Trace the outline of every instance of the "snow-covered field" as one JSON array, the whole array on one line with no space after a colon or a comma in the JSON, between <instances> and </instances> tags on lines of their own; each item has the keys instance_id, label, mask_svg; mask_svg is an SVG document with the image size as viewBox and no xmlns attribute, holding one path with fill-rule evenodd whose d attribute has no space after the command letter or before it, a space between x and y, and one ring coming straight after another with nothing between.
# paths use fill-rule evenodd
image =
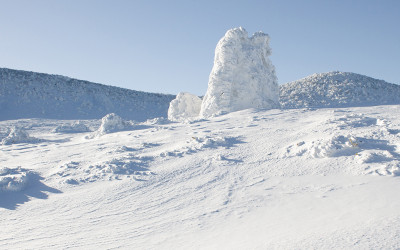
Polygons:
<instances>
[{"instance_id":1,"label":"snow-covered field","mask_svg":"<svg viewBox=\"0 0 400 250\"><path fill-rule=\"evenodd\" d=\"M400 249L400 162L400 105L352 108L244 110L212 118L183 123L173 123L161 118L140 123L124 120L115 115L110 115L100 120L59 120L37 119L9 120L0 122L0 249L62 249L66 248L105 249L122 247L133 249L257 249L273 248L299 249L343 249L347 248L366 249Z\"/></svg>"}]
</instances>

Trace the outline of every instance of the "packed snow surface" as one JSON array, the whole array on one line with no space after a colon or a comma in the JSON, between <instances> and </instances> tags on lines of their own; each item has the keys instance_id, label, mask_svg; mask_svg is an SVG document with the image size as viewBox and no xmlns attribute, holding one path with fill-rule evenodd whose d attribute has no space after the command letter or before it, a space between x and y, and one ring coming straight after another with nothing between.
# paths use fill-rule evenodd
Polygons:
<instances>
[{"instance_id":1,"label":"packed snow surface","mask_svg":"<svg viewBox=\"0 0 400 250\"><path fill-rule=\"evenodd\" d=\"M269 36L261 32L257 32L253 36L249 37L247 31L242 28L236 28L227 31L225 35L218 43L215 52L214 65L210 74L209 79L208 88L203 100L200 113L202 117L209 117L220 113L236 111L251 108L263 108L267 109L279 107L279 89L274 67L269 58L271 51L269 44Z\"/></svg>"},{"instance_id":2,"label":"packed snow surface","mask_svg":"<svg viewBox=\"0 0 400 250\"><path fill-rule=\"evenodd\" d=\"M400 104L400 85L393 84L362 75L346 72L330 72L328 73L314 74L305 78L292 82L280 86L280 103L282 108L329 107L346 107L363 106L396 104Z\"/></svg>"},{"instance_id":3,"label":"packed snow surface","mask_svg":"<svg viewBox=\"0 0 400 250\"><path fill-rule=\"evenodd\" d=\"M93 132L71 133L53 133L55 128L75 121L36 119L0 121L0 138L6 138L11 127L23 128L31 136L41 140L35 142L0 145L0 249L129 248L164 249L400 249L400 105L342 108L270 110L247 109L211 118L183 123L173 123L160 119L152 119L126 128L126 121L113 114L99 120L79 120L90 130L108 131L101 136L88 138Z\"/></svg>"},{"instance_id":4,"label":"packed snow surface","mask_svg":"<svg viewBox=\"0 0 400 250\"><path fill-rule=\"evenodd\" d=\"M176 121L181 122L189 120L198 117L199 115L202 101L198 96L188 93L187 93L182 92L177 95L176 99L172 100L169 107L168 112L168 119L172 121Z\"/></svg>"},{"instance_id":5,"label":"packed snow surface","mask_svg":"<svg viewBox=\"0 0 400 250\"><path fill-rule=\"evenodd\" d=\"M144 121L148 119L159 117L167 117L168 106L171 100L176 97L172 95L156 94L136 91L98 84L57 75L53 75L2 68L0 68L0 121L5 120L27 118L68 119L98 119L109 113L117 113L123 118L138 121Z\"/></svg>"}]
</instances>

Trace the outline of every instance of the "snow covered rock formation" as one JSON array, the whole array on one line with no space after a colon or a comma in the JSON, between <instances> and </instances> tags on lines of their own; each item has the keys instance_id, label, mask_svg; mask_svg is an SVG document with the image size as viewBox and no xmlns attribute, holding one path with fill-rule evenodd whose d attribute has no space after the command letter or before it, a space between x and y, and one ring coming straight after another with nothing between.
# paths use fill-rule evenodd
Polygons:
<instances>
[{"instance_id":1,"label":"snow covered rock formation","mask_svg":"<svg viewBox=\"0 0 400 250\"><path fill-rule=\"evenodd\" d=\"M61 119L75 120L82 119L99 119L109 113L117 113L124 119L134 120L139 122L158 117L167 117L168 106L171 100L176 97L173 95L168 95L142 92L99 84L81 80L74 79L63 76L0 68L0 120L8 120L26 118L38 118Z\"/></svg>"},{"instance_id":2,"label":"snow covered rock formation","mask_svg":"<svg viewBox=\"0 0 400 250\"><path fill-rule=\"evenodd\" d=\"M188 93L187 93L182 92L177 95L176 99L172 100L169 107L168 112L168 119L172 121L176 121L181 122L191 118L198 117L200 112L200 109L202 101L198 96Z\"/></svg>"},{"instance_id":3,"label":"snow covered rock formation","mask_svg":"<svg viewBox=\"0 0 400 250\"><path fill-rule=\"evenodd\" d=\"M269 44L269 36L261 32L257 32L250 39L246 30L240 27L228 30L225 35L218 43L215 52L214 65L210 75L207 92L203 100L201 107L200 115L204 117L209 117L220 113L229 112L250 108L275 108L279 106L279 89L275 73L275 69L268 57L272 53Z\"/></svg>"},{"instance_id":4,"label":"snow covered rock formation","mask_svg":"<svg viewBox=\"0 0 400 250\"><path fill-rule=\"evenodd\" d=\"M292 82L280 86L280 103L282 108L303 108L310 107L314 108L327 107L347 107L366 106L381 105L400 104L400 85L393 84L355 73L345 72L339 72L331 72L318 74L314 74L305 78Z\"/></svg>"}]
</instances>

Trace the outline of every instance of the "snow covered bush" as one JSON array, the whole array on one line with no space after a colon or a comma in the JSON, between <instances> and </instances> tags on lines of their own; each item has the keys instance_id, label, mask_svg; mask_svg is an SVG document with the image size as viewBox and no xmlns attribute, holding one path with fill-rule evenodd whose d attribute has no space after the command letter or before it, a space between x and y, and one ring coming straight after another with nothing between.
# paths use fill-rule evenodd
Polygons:
<instances>
[{"instance_id":1,"label":"snow covered bush","mask_svg":"<svg viewBox=\"0 0 400 250\"><path fill-rule=\"evenodd\" d=\"M53 132L58 133L77 133L88 132L90 131L88 127L84 124L81 122L79 121L72 124L68 124L62 125L57 126L53 131Z\"/></svg>"},{"instance_id":2,"label":"snow covered bush","mask_svg":"<svg viewBox=\"0 0 400 250\"><path fill-rule=\"evenodd\" d=\"M30 137L28 133L24 130L21 128L15 127L15 126L11 128L8 136L2 139L1 144L6 145L21 143L28 143L37 142L40 140L39 139L32 137Z\"/></svg>"},{"instance_id":3,"label":"snow covered bush","mask_svg":"<svg viewBox=\"0 0 400 250\"><path fill-rule=\"evenodd\" d=\"M257 32L250 39L246 30L240 27L233 29L227 31L225 35L218 43L215 52L214 65L209 78L208 88L202 103L200 114L203 117L208 117L225 112L230 112L250 108L274 108L279 107L279 89L274 67L268 57L272 53L269 44L269 36L261 32Z\"/></svg>"},{"instance_id":4,"label":"snow covered bush","mask_svg":"<svg viewBox=\"0 0 400 250\"><path fill-rule=\"evenodd\" d=\"M133 124L131 122L123 120L121 117L113 113L109 113L111 114L108 114L102 118L100 127L91 135L85 137L89 139L107 134L120 131L128 130L132 128L133 128Z\"/></svg>"},{"instance_id":5,"label":"snow covered bush","mask_svg":"<svg viewBox=\"0 0 400 250\"><path fill-rule=\"evenodd\" d=\"M28 171L19 167L14 169L3 167L5 168L0 168L0 192L3 191L19 191L23 190L26 186L28 182Z\"/></svg>"},{"instance_id":6,"label":"snow covered bush","mask_svg":"<svg viewBox=\"0 0 400 250\"><path fill-rule=\"evenodd\" d=\"M198 96L188 93L187 93L182 92L177 95L176 99L172 100L169 107L168 112L168 119L172 121L182 121L199 116L201 104L201 100Z\"/></svg>"}]
</instances>

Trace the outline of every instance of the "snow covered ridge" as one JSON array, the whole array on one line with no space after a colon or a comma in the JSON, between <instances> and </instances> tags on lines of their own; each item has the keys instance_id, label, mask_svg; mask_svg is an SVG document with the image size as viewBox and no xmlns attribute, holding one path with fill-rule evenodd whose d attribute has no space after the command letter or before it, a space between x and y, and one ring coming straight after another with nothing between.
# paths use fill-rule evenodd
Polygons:
<instances>
[{"instance_id":1,"label":"snow covered ridge","mask_svg":"<svg viewBox=\"0 0 400 250\"><path fill-rule=\"evenodd\" d=\"M282 108L300 108L311 107L315 108L322 107L345 107L366 106L379 105L400 104L400 86L355 73L343 72L330 72L328 73L314 74L305 78L292 82L280 86L280 103Z\"/></svg>"},{"instance_id":2,"label":"snow covered ridge","mask_svg":"<svg viewBox=\"0 0 400 250\"><path fill-rule=\"evenodd\" d=\"M208 117L222 113L236 111L251 108L258 108L269 109L278 107L279 89L275 73L275 69L268 57L272 54L269 45L269 36L261 32L257 32L253 36L249 37L247 31L241 27L228 30L223 38L218 42L215 52L214 65L209 77L208 88L203 100L201 107L200 116L204 117Z\"/></svg>"},{"instance_id":3,"label":"snow covered ridge","mask_svg":"<svg viewBox=\"0 0 400 250\"><path fill-rule=\"evenodd\" d=\"M70 78L63 76L0 68L0 120L6 120L26 118L76 119L98 119L110 113L116 113L125 119L140 121L158 117L167 117L167 112L169 103L175 96L171 95L159 94L142 92L104 85L94 83Z\"/></svg>"}]
</instances>

